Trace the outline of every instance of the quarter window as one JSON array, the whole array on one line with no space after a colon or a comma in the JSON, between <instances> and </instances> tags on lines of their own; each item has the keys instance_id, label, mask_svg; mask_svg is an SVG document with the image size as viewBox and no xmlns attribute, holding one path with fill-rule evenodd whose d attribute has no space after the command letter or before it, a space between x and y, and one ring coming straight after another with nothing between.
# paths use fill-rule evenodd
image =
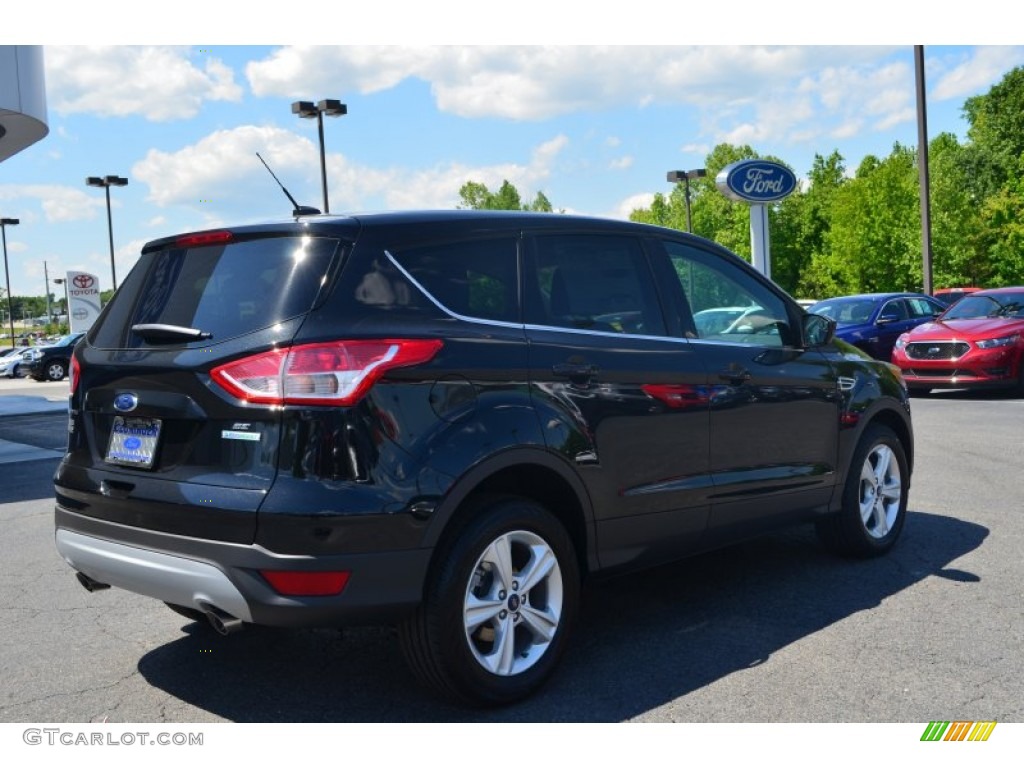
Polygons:
<instances>
[{"instance_id":1,"label":"quarter window","mask_svg":"<svg viewBox=\"0 0 1024 768\"><path fill-rule=\"evenodd\" d=\"M456 242L392 251L393 255L403 268L415 278L433 298L451 312L468 317L509 322L519 322L517 294L517 250L515 238L510 237L500 239Z\"/></svg>"}]
</instances>

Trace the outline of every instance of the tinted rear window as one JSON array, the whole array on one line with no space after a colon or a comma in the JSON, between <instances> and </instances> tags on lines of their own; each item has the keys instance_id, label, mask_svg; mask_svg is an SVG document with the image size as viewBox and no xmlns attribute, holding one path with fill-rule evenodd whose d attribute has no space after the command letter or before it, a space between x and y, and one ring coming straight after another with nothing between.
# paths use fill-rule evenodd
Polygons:
<instances>
[{"instance_id":1,"label":"tinted rear window","mask_svg":"<svg viewBox=\"0 0 1024 768\"><path fill-rule=\"evenodd\" d=\"M170 249L143 254L139 262L116 294L93 339L95 346L106 348L143 346L144 340L128 331L133 325L156 323L195 328L211 333L214 342L242 335L274 324L309 311L327 277L337 245L336 240L305 237L280 237L185 249Z\"/></svg>"}]
</instances>

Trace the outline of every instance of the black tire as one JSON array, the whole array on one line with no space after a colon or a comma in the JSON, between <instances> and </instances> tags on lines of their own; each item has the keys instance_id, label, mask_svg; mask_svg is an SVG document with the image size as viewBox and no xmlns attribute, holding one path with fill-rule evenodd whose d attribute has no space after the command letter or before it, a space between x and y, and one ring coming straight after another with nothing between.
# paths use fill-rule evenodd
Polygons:
<instances>
[{"instance_id":1,"label":"black tire","mask_svg":"<svg viewBox=\"0 0 1024 768\"><path fill-rule=\"evenodd\" d=\"M564 651L580 605L580 575L574 546L564 526L549 512L533 501L516 497L500 497L483 502L439 548L425 588L423 604L400 628L401 649L411 669L425 685L448 697L469 705L504 706L524 698L538 689L554 671ZM536 575L529 586L518 583L522 577L529 578L531 571ZM477 619L470 617L472 604L476 604ZM503 569L500 555L508 555Z\"/></svg>"},{"instance_id":2,"label":"black tire","mask_svg":"<svg viewBox=\"0 0 1024 768\"><path fill-rule=\"evenodd\" d=\"M905 522L910 476L905 449L896 434L886 426L875 424L866 429L853 455L843 491L841 512L817 521L818 536L828 548L842 555L863 558L879 556L891 549L899 538Z\"/></svg>"},{"instance_id":3,"label":"black tire","mask_svg":"<svg viewBox=\"0 0 1024 768\"><path fill-rule=\"evenodd\" d=\"M67 374L67 363L62 360L55 360L47 363L45 370L46 379L50 381L61 381Z\"/></svg>"}]
</instances>

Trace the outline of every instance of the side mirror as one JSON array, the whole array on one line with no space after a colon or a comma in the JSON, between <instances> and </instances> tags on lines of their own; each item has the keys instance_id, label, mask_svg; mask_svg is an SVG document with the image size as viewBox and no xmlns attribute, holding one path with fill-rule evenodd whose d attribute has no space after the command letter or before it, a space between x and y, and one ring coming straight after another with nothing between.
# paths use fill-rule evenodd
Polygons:
<instances>
[{"instance_id":1,"label":"side mirror","mask_svg":"<svg viewBox=\"0 0 1024 768\"><path fill-rule=\"evenodd\" d=\"M898 315L892 314L883 314L876 321L878 325L885 325L890 324L899 320Z\"/></svg>"},{"instance_id":2,"label":"side mirror","mask_svg":"<svg viewBox=\"0 0 1024 768\"><path fill-rule=\"evenodd\" d=\"M817 347L827 345L833 340L836 326L835 321L821 315L811 314L805 314L802 319L802 328L804 344L808 347Z\"/></svg>"}]
</instances>

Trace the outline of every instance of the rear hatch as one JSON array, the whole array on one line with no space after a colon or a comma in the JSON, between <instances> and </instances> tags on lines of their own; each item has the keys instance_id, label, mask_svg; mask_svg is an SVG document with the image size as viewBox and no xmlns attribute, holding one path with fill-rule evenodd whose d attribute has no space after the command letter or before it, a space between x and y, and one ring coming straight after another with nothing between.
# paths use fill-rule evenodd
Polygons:
<instances>
[{"instance_id":1,"label":"rear hatch","mask_svg":"<svg viewBox=\"0 0 1024 768\"><path fill-rule=\"evenodd\" d=\"M339 269L346 248L339 238L308 236L294 224L288 229L209 232L151 243L75 353L72 370L68 451L55 479L58 503L74 512L132 526L221 541L252 543L255 534L257 509L275 478L281 421L279 408L247 404L230 395L211 378L211 370L227 361L290 344L309 313L323 301Z\"/></svg>"}]
</instances>

